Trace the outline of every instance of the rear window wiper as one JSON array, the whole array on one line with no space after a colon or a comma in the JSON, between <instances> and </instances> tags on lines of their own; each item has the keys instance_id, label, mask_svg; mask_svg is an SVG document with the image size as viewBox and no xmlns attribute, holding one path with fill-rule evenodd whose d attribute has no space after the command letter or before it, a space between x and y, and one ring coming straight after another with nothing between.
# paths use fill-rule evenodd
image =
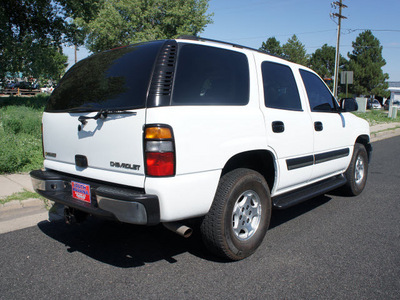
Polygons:
<instances>
[{"instance_id":1,"label":"rear window wiper","mask_svg":"<svg viewBox=\"0 0 400 300\"><path fill-rule=\"evenodd\" d=\"M101 109L96 115L92 117L84 116L79 116L78 121L79 121L83 124L81 125L79 125L78 128L79 132L87 123L87 120L90 119L98 120L99 119L105 119L109 116L107 115L118 114L126 114L135 115L138 113L134 112L121 110Z\"/></svg>"}]
</instances>

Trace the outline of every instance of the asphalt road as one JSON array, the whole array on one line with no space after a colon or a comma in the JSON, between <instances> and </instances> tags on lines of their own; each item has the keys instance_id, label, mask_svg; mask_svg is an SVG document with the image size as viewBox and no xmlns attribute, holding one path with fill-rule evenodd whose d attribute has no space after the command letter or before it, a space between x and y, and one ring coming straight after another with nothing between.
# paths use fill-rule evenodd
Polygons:
<instances>
[{"instance_id":1,"label":"asphalt road","mask_svg":"<svg viewBox=\"0 0 400 300\"><path fill-rule=\"evenodd\" d=\"M374 149L366 190L358 197L348 198L337 195L326 195L316 198L285 211L274 211L271 228L259 250L251 257L240 262L226 263L208 255L201 242L198 234L186 240L160 227L149 228L120 224L93 219L83 224L71 227L59 222L43 222L33 227L0 235L0 299L113 299L320 299L400 299L400 158L400 136L372 144Z\"/></svg>"}]
</instances>

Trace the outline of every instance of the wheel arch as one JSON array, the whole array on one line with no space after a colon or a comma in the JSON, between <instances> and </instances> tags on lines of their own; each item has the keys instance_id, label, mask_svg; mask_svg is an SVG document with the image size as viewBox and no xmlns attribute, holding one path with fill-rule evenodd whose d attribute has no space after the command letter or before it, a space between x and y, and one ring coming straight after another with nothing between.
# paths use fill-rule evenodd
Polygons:
<instances>
[{"instance_id":1,"label":"wheel arch","mask_svg":"<svg viewBox=\"0 0 400 300\"><path fill-rule=\"evenodd\" d=\"M363 144L366 149L368 156L368 161L369 163L371 159L372 149L372 145L370 143L370 137L367 135L360 135L356 140L355 144L356 143Z\"/></svg>"},{"instance_id":2,"label":"wheel arch","mask_svg":"<svg viewBox=\"0 0 400 300\"><path fill-rule=\"evenodd\" d=\"M245 168L250 169L256 171L262 175L265 179L271 192L273 188L276 180L276 170L275 157L270 151L266 150L253 150L239 153L230 158L225 165L222 170L221 177L227 173L235 169L240 168Z\"/></svg>"}]
</instances>

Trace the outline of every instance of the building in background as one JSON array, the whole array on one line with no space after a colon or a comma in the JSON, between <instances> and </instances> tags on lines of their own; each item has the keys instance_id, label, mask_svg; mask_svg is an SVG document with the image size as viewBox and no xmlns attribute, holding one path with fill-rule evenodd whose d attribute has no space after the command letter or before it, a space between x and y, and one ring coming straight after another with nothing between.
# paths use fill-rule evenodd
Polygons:
<instances>
[{"instance_id":1,"label":"building in background","mask_svg":"<svg viewBox=\"0 0 400 300\"><path fill-rule=\"evenodd\" d=\"M389 86L388 89L391 93L390 99L393 101L400 101L400 81L396 82L388 82Z\"/></svg>"}]
</instances>

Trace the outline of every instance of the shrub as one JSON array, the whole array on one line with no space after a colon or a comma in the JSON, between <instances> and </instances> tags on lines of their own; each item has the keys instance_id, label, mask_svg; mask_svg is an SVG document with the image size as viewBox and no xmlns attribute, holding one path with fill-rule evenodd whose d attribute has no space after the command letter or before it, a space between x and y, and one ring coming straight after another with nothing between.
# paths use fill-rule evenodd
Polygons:
<instances>
[{"instance_id":1,"label":"shrub","mask_svg":"<svg viewBox=\"0 0 400 300\"><path fill-rule=\"evenodd\" d=\"M0 149L0 173L26 172L35 168L39 168L43 165L42 150L41 139L27 134L21 134L17 135L8 133L7 135L4 131L0 131L0 142L2 146Z\"/></svg>"},{"instance_id":2,"label":"shrub","mask_svg":"<svg viewBox=\"0 0 400 300\"><path fill-rule=\"evenodd\" d=\"M1 107L12 106L22 106L29 107L34 109L38 109L43 111L43 109L47 102L49 97L49 95L40 94L34 97L20 97L16 96L4 97L0 98L0 109Z\"/></svg>"},{"instance_id":3,"label":"shrub","mask_svg":"<svg viewBox=\"0 0 400 300\"><path fill-rule=\"evenodd\" d=\"M41 121L44 105L49 96L37 96L35 97L15 97L1 98L0 103L0 173L26 172L35 169L41 168L43 164L41 137Z\"/></svg>"},{"instance_id":4,"label":"shrub","mask_svg":"<svg viewBox=\"0 0 400 300\"><path fill-rule=\"evenodd\" d=\"M3 128L6 133L11 133L15 134L24 133L32 135L40 138L41 126L41 121L42 111L33 109L28 107L20 106L8 106L0 109L0 115Z\"/></svg>"},{"instance_id":5,"label":"shrub","mask_svg":"<svg viewBox=\"0 0 400 300\"><path fill-rule=\"evenodd\" d=\"M366 113L356 112L354 114L361 118L365 119L369 122L370 126L383 123L400 122L400 114L397 115L397 118L393 119L392 118L388 118L388 112L383 110L368 110Z\"/></svg>"}]
</instances>

